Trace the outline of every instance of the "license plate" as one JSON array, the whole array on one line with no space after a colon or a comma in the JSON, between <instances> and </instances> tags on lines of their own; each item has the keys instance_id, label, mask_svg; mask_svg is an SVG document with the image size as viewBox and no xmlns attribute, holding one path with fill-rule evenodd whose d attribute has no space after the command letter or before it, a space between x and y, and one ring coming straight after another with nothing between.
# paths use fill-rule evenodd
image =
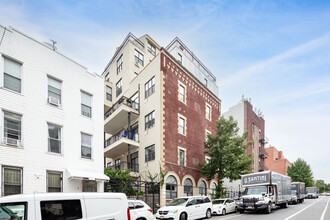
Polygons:
<instances>
[{"instance_id":1,"label":"license plate","mask_svg":"<svg viewBox=\"0 0 330 220\"><path fill-rule=\"evenodd\" d=\"M253 209L253 207L251 206L246 207L249 209Z\"/></svg>"},{"instance_id":2,"label":"license plate","mask_svg":"<svg viewBox=\"0 0 330 220\"><path fill-rule=\"evenodd\" d=\"M163 219L164 217L165 216L160 216L160 219Z\"/></svg>"}]
</instances>

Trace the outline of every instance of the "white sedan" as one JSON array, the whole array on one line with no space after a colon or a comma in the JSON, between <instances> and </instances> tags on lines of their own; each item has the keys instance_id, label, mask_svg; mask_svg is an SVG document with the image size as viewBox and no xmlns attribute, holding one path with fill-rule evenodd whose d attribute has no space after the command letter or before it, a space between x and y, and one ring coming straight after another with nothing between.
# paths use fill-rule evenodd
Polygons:
<instances>
[{"instance_id":1,"label":"white sedan","mask_svg":"<svg viewBox=\"0 0 330 220\"><path fill-rule=\"evenodd\" d=\"M235 212L237 212L237 207L236 202L232 199L226 198L222 198L224 199L217 199L212 202L213 204L213 214L220 215L226 215L226 213Z\"/></svg>"},{"instance_id":2,"label":"white sedan","mask_svg":"<svg viewBox=\"0 0 330 220\"><path fill-rule=\"evenodd\" d=\"M153 216L152 209L144 202L140 200L128 200L128 203L130 212L131 220L153 220Z\"/></svg>"}]
</instances>

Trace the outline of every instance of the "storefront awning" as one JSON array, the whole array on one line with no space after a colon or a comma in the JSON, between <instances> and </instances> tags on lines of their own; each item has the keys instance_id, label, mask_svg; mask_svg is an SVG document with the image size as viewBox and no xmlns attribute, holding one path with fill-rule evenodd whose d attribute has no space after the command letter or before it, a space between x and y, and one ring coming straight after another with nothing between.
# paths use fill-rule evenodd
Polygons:
<instances>
[{"instance_id":1,"label":"storefront awning","mask_svg":"<svg viewBox=\"0 0 330 220\"><path fill-rule=\"evenodd\" d=\"M109 177L102 173L86 171L79 170L67 169L68 175L68 179L88 180L102 181L106 181L109 180Z\"/></svg>"}]
</instances>

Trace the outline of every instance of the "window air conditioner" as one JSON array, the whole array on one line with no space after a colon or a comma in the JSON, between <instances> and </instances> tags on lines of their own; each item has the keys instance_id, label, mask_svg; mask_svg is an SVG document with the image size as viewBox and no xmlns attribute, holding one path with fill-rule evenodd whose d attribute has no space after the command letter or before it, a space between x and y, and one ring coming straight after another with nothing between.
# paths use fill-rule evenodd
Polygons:
<instances>
[{"instance_id":1,"label":"window air conditioner","mask_svg":"<svg viewBox=\"0 0 330 220\"><path fill-rule=\"evenodd\" d=\"M53 105L58 106L60 105L60 103L59 99L55 98L56 97L49 96L48 98L48 102Z\"/></svg>"},{"instance_id":2,"label":"window air conditioner","mask_svg":"<svg viewBox=\"0 0 330 220\"><path fill-rule=\"evenodd\" d=\"M8 145L17 146L19 146L20 145L20 141L19 140L6 137L4 139L4 143Z\"/></svg>"}]
</instances>

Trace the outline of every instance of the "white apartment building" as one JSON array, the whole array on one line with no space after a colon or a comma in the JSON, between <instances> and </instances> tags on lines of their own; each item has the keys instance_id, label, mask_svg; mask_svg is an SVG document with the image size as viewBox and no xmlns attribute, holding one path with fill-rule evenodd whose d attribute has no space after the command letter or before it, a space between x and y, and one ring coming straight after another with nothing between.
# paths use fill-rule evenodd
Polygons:
<instances>
[{"instance_id":1,"label":"white apartment building","mask_svg":"<svg viewBox=\"0 0 330 220\"><path fill-rule=\"evenodd\" d=\"M22 193L49 192L71 192L92 191L103 192L103 182L108 179L103 173L103 104L104 100L103 79L96 74L89 73L86 68L58 52L52 48L28 36L13 28L0 26L0 173L1 184L0 188L1 196Z\"/></svg>"}]
</instances>

